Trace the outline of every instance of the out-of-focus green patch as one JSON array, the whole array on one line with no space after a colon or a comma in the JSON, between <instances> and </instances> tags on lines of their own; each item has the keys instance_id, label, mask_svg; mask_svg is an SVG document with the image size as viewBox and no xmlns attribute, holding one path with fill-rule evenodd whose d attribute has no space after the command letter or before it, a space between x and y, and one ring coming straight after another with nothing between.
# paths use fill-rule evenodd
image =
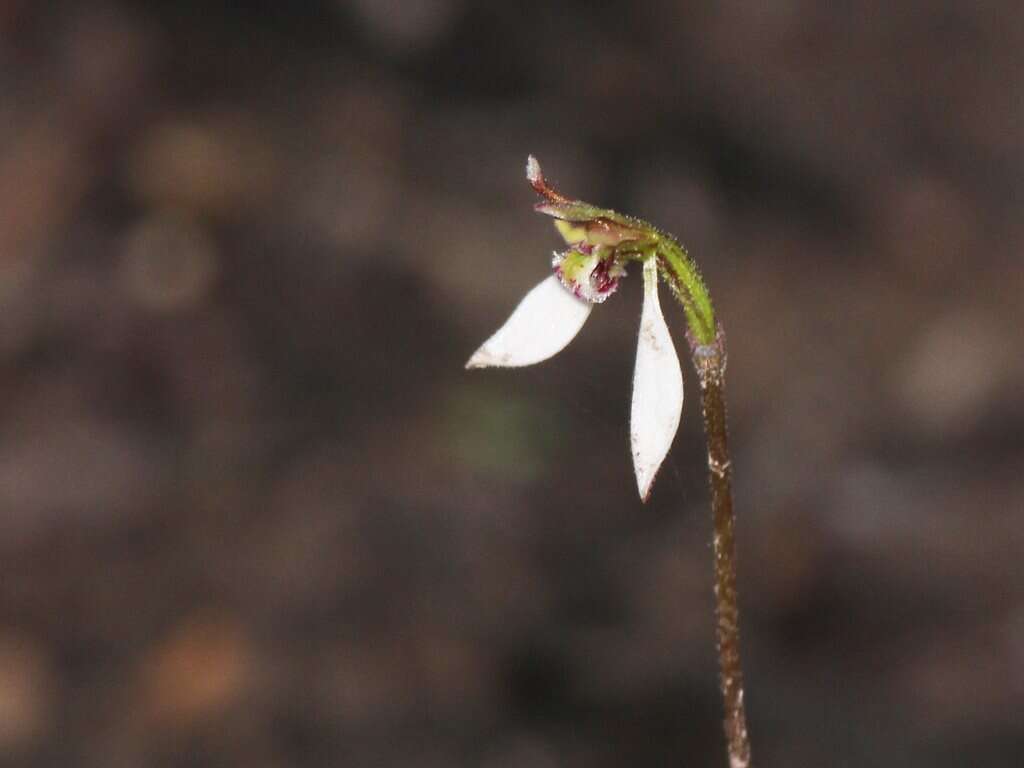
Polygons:
<instances>
[{"instance_id":1,"label":"out-of-focus green patch","mask_svg":"<svg viewBox=\"0 0 1024 768\"><path fill-rule=\"evenodd\" d=\"M555 409L547 409L539 400L514 395L501 388L478 384L461 388L452 394L443 411L442 433L446 449L457 464L473 472L483 473L522 483L531 482L544 475L552 460L553 449L567 428Z\"/></svg>"}]
</instances>

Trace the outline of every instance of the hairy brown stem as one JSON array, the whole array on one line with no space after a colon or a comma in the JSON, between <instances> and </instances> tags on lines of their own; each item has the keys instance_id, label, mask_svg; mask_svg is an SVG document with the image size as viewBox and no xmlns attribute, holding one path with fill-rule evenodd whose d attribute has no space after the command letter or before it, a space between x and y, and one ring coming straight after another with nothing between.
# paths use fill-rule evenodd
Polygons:
<instances>
[{"instance_id":1,"label":"hairy brown stem","mask_svg":"<svg viewBox=\"0 0 1024 768\"><path fill-rule=\"evenodd\" d=\"M708 453L708 461L714 529L715 594L716 598L716 638L720 669L720 685L724 701L724 727L730 764L730 768L750 768L751 752L746 722L739 633L739 609L736 582L735 514L733 510L731 481L732 469L728 445L724 386L726 359L724 335L719 327L716 342L704 346L691 339L692 357L700 379L704 424Z\"/></svg>"}]
</instances>

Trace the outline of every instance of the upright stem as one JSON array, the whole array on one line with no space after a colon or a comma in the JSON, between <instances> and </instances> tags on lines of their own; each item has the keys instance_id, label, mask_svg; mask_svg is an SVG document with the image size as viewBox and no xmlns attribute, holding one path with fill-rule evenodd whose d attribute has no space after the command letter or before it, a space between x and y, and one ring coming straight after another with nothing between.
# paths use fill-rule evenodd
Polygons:
<instances>
[{"instance_id":1,"label":"upright stem","mask_svg":"<svg viewBox=\"0 0 1024 768\"><path fill-rule=\"evenodd\" d=\"M732 468L728 446L724 386L726 359L724 335L720 327L713 344L702 344L690 337L693 361L700 379L704 424L708 453L708 461L714 529L714 547L716 614L716 636L720 670L720 685L724 701L724 727L731 768L750 768L751 752L746 723L739 634L739 609L736 583L735 516L733 511L731 482Z\"/></svg>"},{"instance_id":2,"label":"upright stem","mask_svg":"<svg viewBox=\"0 0 1024 768\"><path fill-rule=\"evenodd\" d=\"M536 206L536 210L555 217L558 230L569 243L614 247L616 258L645 261L656 257L659 273L667 283L684 310L693 360L700 379L714 523L715 590L716 600L716 635L720 669L720 682L725 708L724 726L731 768L750 768L751 754L745 716L739 637L739 613L736 583L736 562L731 482L731 462L728 450L724 386L726 359L724 335L716 321L710 294L694 261L674 238L644 221L563 196L548 184L536 159L530 155L527 165L527 177L533 187L546 200Z\"/></svg>"}]
</instances>

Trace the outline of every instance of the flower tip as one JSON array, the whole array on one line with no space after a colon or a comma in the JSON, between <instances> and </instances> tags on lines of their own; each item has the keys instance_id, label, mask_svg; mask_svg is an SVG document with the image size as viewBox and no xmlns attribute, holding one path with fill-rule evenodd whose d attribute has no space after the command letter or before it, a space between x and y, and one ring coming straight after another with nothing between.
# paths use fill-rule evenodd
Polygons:
<instances>
[{"instance_id":1,"label":"flower tip","mask_svg":"<svg viewBox=\"0 0 1024 768\"><path fill-rule=\"evenodd\" d=\"M526 167L526 175L531 185L536 186L543 183L543 174L539 162L536 157L531 154L528 157Z\"/></svg>"},{"instance_id":2,"label":"flower tip","mask_svg":"<svg viewBox=\"0 0 1024 768\"><path fill-rule=\"evenodd\" d=\"M496 363L492 355L485 349L486 345L476 351L466 363L464 367L467 370L491 367L495 366Z\"/></svg>"},{"instance_id":3,"label":"flower tip","mask_svg":"<svg viewBox=\"0 0 1024 768\"><path fill-rule=\"evenodd\" d=\"M638 492L641 502L646 504L651 495L654 483L659 473L663 459L649 457L634 448L633 456L634 470Z\"/></svg>"},{"instance_id":4,"label":"flower tip","mask_svg":"<svg viewBox=\"0 0 1024 768\"><path fill-rule=\"evenodd\" d=\"M561 206L547 201L534 203L534 210L535 212L551 216L558 220L564 220L564 214Z\"/></svg>"},{"instance_id":5,"label":"flower tip","mask_svg":"<svg viewBox=\"0 0 1024 768\"><path fill-rule=\"evenodd\" d=\"M650 497L654 479L657 473L657 470L655 470L645 477L642 477L638 470L637 475L638 490L641 502L646 505Z\"/></svg>"},{"instance_id":6,"label":"flower tip","mask_svg":"<svg viewBox=\"0 0 1024 768\"><path fill-rule=\"evenodd\" d=\"M528 180L534 191L552 203L566 203L570 201L550 187L544 175L539 162L532 154L528 156L526 168L526 175Z\"/></svg>"}]
</instances>

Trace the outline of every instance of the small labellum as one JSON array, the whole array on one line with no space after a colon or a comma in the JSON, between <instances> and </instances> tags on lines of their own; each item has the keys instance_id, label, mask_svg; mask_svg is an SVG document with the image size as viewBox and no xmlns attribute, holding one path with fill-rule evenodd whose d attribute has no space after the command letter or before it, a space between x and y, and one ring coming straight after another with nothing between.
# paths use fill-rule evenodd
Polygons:
<instances>
[{"instance_id":1,"label":"small labellum","mask_svg":"<svg viewBox=\"0 0 1024 768\"><path fill-rule=\"evenodd\" d=\"M579 298L592 303L602 303L617 289L620 278L625 275L625 268L614 259L614 249L580 243L564 252L556 254L552 263L555 273L566 288Z\"/></svg>"}]
</instances>

